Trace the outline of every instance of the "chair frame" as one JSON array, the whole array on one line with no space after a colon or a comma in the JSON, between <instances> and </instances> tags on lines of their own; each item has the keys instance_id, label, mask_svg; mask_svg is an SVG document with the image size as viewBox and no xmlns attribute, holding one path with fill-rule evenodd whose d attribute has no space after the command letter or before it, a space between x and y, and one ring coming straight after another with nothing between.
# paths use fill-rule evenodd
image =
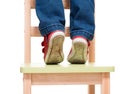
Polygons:
<instances>
[{"instance_id":1,"label":"chair frame","mask_svg":"<svg viewBox=\"0 0 120 94\"><path fill-rule=\"evenodd\" d=\"M44 84L51 84L49 85L56 84L88 84L88 94L95 94L95 84L101 84L101 94L110 94L110 72L85 72L87 73L82 72L80 73L23 73L23 94L31 94L31 86L37 84L37 85ZM25 64L30 64L31 62L31 37L36 37L41 36L37 27L32 27L31 24L31 9L34 9L35 7L35 0L25 0L25 27L25 34L24 32L25 40L25 61L24 59ZM89 63L94 63L95 61L95 37L91 42L91 44L89 50ZM63 2L65 9L69 9L69 0L63 0ZM66 29L65 35L68 36L69 36L69 29L67 26ZM73 80L71 80L67 78L71 78ZM78 79L75 78L77 77Z\"/></svg>"}]
</instances>

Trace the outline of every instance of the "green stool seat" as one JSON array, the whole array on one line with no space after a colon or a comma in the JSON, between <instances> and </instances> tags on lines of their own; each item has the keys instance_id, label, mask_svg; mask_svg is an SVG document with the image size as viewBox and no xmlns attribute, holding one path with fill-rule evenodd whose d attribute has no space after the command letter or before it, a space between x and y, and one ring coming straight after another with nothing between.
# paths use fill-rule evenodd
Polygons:
<instances>
[{"instance_id":1,"label":"green stool seat","mask_svg":"<svg viewBox=\"0 0 120 94\"><path fill-rule=\"evenodd\" d=\"M86 73L94 72L92 73L99 72L113 72L114 70L114 66L104 66L90 65L82 65L76 64L78 65L74 64L70 64L72 65L63 66L59 65L47 65L43 66L35 65L37 66L33 65L25 65L20 68L21 73L81 73L88 72Z\"/></svg>"}]
</instances>

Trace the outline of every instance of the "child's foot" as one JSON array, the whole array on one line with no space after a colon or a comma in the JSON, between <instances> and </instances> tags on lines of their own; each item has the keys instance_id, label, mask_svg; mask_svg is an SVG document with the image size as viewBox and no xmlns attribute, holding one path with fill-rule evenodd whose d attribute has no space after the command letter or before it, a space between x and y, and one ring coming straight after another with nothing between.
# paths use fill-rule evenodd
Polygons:
<instances>
[{"instance_id":1,"label":"child's foot","mask_svg":"<svg viewBox=\"0 0 120 94\"><path fill-rule=\"evenodd\" d=\"M63 31L57 30L56 31L51 33L47 36L44 37L44 41L42 42L42 46L44 46L43 50L44 56L44 60L46 64L56 64L62 62L64 58L63 51L63 44L65 35Z\"/></svg>"},{"instance_id":2,"label":"child's foot","mask_svg":"<svg viewBox=\"0 0 120 94\"><path fill-rule=\"evenodd\" d=\"M87 60L88 47L88 43L86 39L82 37L78 36L77 36L73 38L72 41L72 48L68 56L68 58L67 58L70 63L75 64L85 64L85 63Z\"/></svg>"}]
</instances>

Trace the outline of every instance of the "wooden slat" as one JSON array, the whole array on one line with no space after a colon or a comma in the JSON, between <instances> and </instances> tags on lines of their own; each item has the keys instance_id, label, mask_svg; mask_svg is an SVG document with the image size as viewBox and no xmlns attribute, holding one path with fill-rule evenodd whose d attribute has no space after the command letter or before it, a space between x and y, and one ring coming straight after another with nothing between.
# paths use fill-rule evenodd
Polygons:
<instances>
[{"instance_id":1,"label":"wooden slat","mask_svg":"<svg viewBox=\"0 0 120 94\"><path fill-rule=\"evenodd\" d=\"M65 9L69 9L70 7L70 0L62 0L63 2L64 7Z\"/></svg>"},{"instance_id":2,"label":"wooden slat","mask_svg":"<svg viewBox=\"0 0 120 94\"><path fill-rule=\"evenodd\" d=\"M34 9L35 7L35 0L31 0L31 8Z\"/></svg>"},{"instance_id":3,"label":"wooden slat","mask_svg":"<svg viewBox=\"0 0 120 94\"><path fill-rule=\"evenodd\" d=\"M95 85L88 85L88 94L95 94Z\"/></svg>"},{"instance_id":4,"label":"wooden slat","mask_svg":"<svg viewBox=\"0 0 120 94\"><path fill-rule=\"evenodd\" d=\"M95 63L95 36L94 39L91 41L90 41L89 54L89 63Z\"/></svg>"},{"instance_id":5,"label":"wooden slat","mask_svg":"<svg viewBox=\"0 0 120 94\"><path fill-rule=\"evenodd\" d=\"M41 35L39 30L38 27L31 27L31 37L40 37ZM71 35L69 33L69 27L66 27L65 30L65 35L67 36Z\"/></svg>"},{"instance_id":6,"label":"wooden slat","mask_svg":"<svg viewBox=\"0 0 120 94\"><path fill-rule=\"evenodd\" d=\"M38 27L31 27L31 37L37 37L41 36L40 32Z\"/></svg>"},{"instance_id":7,"label":"wooden slat","mask_svg":"<svg viewBox=\"0 0 120 94\"><path fill-rule=\"evenodd\" d=\"M102 76L102 81L101 90L101 94L110 94L110 73L103 73Z\"/></svg>"},{"instance_id":8,"label":"wooden slat","mask_svg":"<svg viewBox=\"0 0 120 94\"><path fill-rule=\"evenodd\" d=\"M40 84L47 85L45 84L50 85L55 85L60 84L58 85L65 84L87 84L91 85L96 84L101 84L102 82L102 78L101 80L102 74L103 73L58 73L60 74L56 73L50 73L46 74L32 74L32 85L42 85Z\"/></svg>"},{"instance_id":9,"label":"wooden slat","mask_svg":"<svg viewBox=\"0 0 120 94\"><path fill-rule=\"evenodd\" d=\"M25 45L24 50L25 48L24 53L24 62L26 63L30 63L31 61L31 37L30 33L31 25L31 13L30 4L30 0L25 0L25 9L24 13L25 23L24 22L25 27L24 25L25 28L24 33L25 31L24 40Z\"/></svg>"},{"instance_id":10,"label":"wooden slat","mask_svg":"<svg viewBox=\"0 0 120 94\"><path fill-rule=\"evenodd\" d=\"M35 0L31 0L31 8L34 9L35 7Z\"/></svg>"},{"instance_id":11,"label":"wooden slat","mask_svg":"<svg viewBox=\"0 0 120 94\"><path fill-rule=\"evenodd\" d=\"M23 94L31 94L31 84L32 86L31 81L31 74L24 74L23 77Z\"/></svg>"},{"instance_id":12,"label":"wooden slat","mask_svg":"<svg viewBox=\"0 0 120 94\"><path fill-rule=\"evenodd\" d=\"M70 4L69 0L62 0L63 2L64 7L65 9L69 9L70 8ZM31 0L31 8L34 9L35 7L35 0Z\"/></svg>"}]
</instances>

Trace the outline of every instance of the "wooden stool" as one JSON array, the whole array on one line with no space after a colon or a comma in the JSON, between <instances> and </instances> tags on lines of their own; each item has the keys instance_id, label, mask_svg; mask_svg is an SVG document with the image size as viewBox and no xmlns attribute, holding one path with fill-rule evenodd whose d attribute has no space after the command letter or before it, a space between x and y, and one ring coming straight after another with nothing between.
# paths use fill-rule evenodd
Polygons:
<instances>
[{"instance_id":1,"label":"wooden stool","mask_svg":"<svg viewBox=\"0 0 120 94\"><path fill-rule=\"evenodd\" d=\"M89 65L75 65L73 64L69 65L66 67L58 65L47 65L43 67L39 66L32 66L31 63L31 37L36 37L40 36L39 30L38 27L32 27L31 24L31 9L34 9L35 7L35 0L25 0L25 61L25 65L20 68L21 73L23 73L23 90L24 90L23 94L31 94L31 87L32 85L36 85L49 84L49 85L54 84L70 84L68 85L75 84L87 84L89 87L88 94L95 94L95 86L96 84L100 84L101 86L101 94L110 94L110 72L112 72L114 71L114 67L112 66L96 66L93 64L95 61L95 37L92 42L91 40L91 45L89 51ZM63 0L63 2L65 9L69 9L69 0ZM69 27L66 27L66 33L65 31L66 36L69 36Z\"/></svg>"}]
</instances>

